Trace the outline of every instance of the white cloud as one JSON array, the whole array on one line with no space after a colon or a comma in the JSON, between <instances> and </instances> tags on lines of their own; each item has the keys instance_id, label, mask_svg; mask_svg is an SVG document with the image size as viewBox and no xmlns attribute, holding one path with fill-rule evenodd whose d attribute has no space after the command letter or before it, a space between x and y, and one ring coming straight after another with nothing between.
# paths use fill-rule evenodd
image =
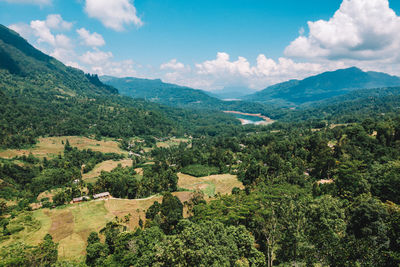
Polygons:
<instances>
[{"instance_id":1,"label":"white cloud","mask_svg":"<svg viewBox=\"0 0 400 267\"><path fill-rule=\"evenodd\" d=\"M300 36L291 43L285 50L285 56L313 59L346 60L356 60L363 61L367 60L388 59L398 57L400 52L400 19L390 7L388 0L344 0L339 9L329 21L321 20L313 22L308 22L309 32L308 36Z\"/></svg>"},{"instance_id":2,"label":"white cloud","mask_svg":"<svg viewBox=\"0 0 400 267\"><path fill-rule=\"evenodd\" d=\"M160 67L161 70L165 70L169 69L176 70L180 70L185 68L185 65L183 63L177 62L177 59L173 59L169 61L169 62L161 64Z\"/></svg>"},{"instance_id":3,"label":"white cloud","mask_svg":"<svg viewBox=\"0 0 400 267\"><path fill-rule=\"evenodd\" d=\"M189 67L173 69L169 72L165 73L163 78L168 82L199 88L210 90L216 90L232 86L242 86L254 89L263 89L269 85L293 79L299 79L322 72L327 70L331 70L346 66L340 62L313 63L301 62L296 62L291 59L281 57L276 61L261 54L257 57L257 61L255 65L251 65L249 61L243 57L239 57L235 60L231 60L229 54L220 51L215 59L205 61L201 63L195 64L194 68ZM170 62L163 64L169 66Z\"/></svg>"},{"instance_id":4,"label":"white cloud","mask_svg":"<svg viewBox=\"0 0 400 267\"><path fill-rule=\"evenodd\" d=\"M47 16L46 20L34 20L29 23L31 24L19 23L8 26L27 39L30 39L31 43L36 44L37 48L61 61L67 65L84 70L85 72L96 73L100 75L111 75L120 77L125 76L139 76L135 69L141 67L130 60L115 61L112 52L101 51L96 47L103 46L105 42L102 36L95 32L91 33L88 29L82 28L76 30L80 40L74 40L65 34L60 32L71 29L74 24L64 21L60 15L55 14ZM76 52L87 48L84 46L89 46L93 49L83 53Z\"/></svg>"},{"instance_id":5,"label":"white cloud","mask_svg":"<svg viewBox=\"0 0 400 267\"><path fill-rule=\"evenodd\" d=\"M51 32L49 27L47 26L45 21L35 20L33 21L31 21L30 26L33 30L33 34L38 37L38 42L40 43L44 42L49 44L53 46L55 46L55 37Z\"/></svg>"},{"instance_id":6,"label":"white cloud","mask_svg":"<svg viewBox=\"0 0 400 267\"><path fill-rule=\"evenodd\" d=\"M99 50L96 50L92 51L88 51L80 57L80 60L85 63L91 65L101 64L106 62L110 59L113 58L113 54L110 52L104 52Z\"/></svg>"},{"instance_id":7,"label":"white cloud","mask_svg":"<svg viewBox=\"0 0 400 267\"><path fill-rule=\"evenodd\" d=\"M38 38L37 42L40 43L46 43L50 45L55 48L71 48L72 44L70 38L63 34L61 34L53 35L49 27L46 22L47 21L34 20L36 21L31 21L30 26L33 31L33 36L34 34Z\"/></svg>"},{"instance_id":8,"label":"white cloud","mask_svg":"<svg viewBox=\"0 0 400 267\"><path fill-rule=\"evenodd\" d=\"M119 77L130 76L136 76L137 74L134 62L130 60L117 61L113 60L113 54L110 52L105 52L98 49L93 49L95 50L85 52L82 56L79 57L79 61L84 64L82 67L86 72L95 73L99 75L110 75Z\"/></svg>"},{"instance_id":9,"label":"white cloud","mask_svg":"<svg viewBox=\"0 0 400 267\"><path fill-rule=\"evenodd\" d=\"M134 67L134 62L131 60L126 60L122 61L108 61L101 65L96 65L91 67L91 71L92 73L96 73L99 75L109 75L119 77L137 76L138 75Z\"/></svg>"},{"instance_id":10,"label":"white cloud","mask_svg":"<svg viewBox=\"0 0 400 267\"><path fill-rule=\"evenodd\" d=\"M9 25L8 27L21 35L23 38L28 39L32 34L32 27L31 29L30 25L23 23L17 23L15 24Z\"/></svg>"},{"instance_id":11,"label":"white cloud","mask_svg":"<svg viewBox=\"0 0 400 267\"><path fill-rule=\"evenodd\" d=\"M52 0L0 0L1 3L1 1L10 3L25 4L33 4L42 6L47 5L48 5L52 4Z\"/></svg>"},{"instance_id":12,"label":"white cloud","mask_svg":"<svg viewBox=\"0 0 400 267\"><path fill-rule=\"evenodd\" d=\"M132 3L128 0L86 0L85 10L89 16L89 17L98 19L102 22L104 26L119 31L123 30L125 25L133 24L139 27L143 25L142 21L137 15L136 9Z\"/></svg>"},{"instance_id":13,"label":"white cloud","mask_svg":"<svg viewBox=\"0 0 400 267\"><path fill-rule=\"evenodd\" d=\"M74 50L74 46L72 41L67 35L59 33L55 33L52 31L61 31L70 30L72 26L72 23L63 20L60 14L52 14L47 16L46 20L34 20L29 23L31 24L19 23L8 26L12 29L19 33L23 37L38 45L39 50L40 49L61 61L66 62L70 60L70 58L76 56Z\"/></svg>"},{"instance_id":14,"label":"white cloud","mask_svg":"<svg viewBox=\"0 0 400 267\"><path fill-rule=\"evenodd\" d=\"M95 32L91 34L89 31L84 28L81 28L76 31L79 35L81 39L85 45L94 47L101 46L105 45L105 42L102 36L102 35L99 34Z\"/></svg>"},{"instance_id":15,"label":"white cloud","mask_svg":"<svg viewBox=\"0 0 400 267\"><path fill-rule=\"evenodd\" d=\"M46 20L46 24L50 29L61 30L70 30L73 24L73 23L65 21L62 19L61 15L57 14L51 14L47 16Z\"/></svg>"}]
</instances>

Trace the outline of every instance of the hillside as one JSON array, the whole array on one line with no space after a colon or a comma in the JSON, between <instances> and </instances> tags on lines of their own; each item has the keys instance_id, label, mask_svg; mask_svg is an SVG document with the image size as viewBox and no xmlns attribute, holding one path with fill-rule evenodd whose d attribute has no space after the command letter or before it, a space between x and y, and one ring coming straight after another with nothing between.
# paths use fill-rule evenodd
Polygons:
<instances>
[{"instance_id":1,"label":"hillside","mask_svg":"<svg viewBox=\"0 0 400 267\"><path fill-rule=\"evenodd\" d=\"M87 135L121 138L139 135L149 135L158 136L192 134L198 127L202 128L214 125L216 121L228 124L238 124L232 117L224 114L216 114L198 113L177 109L172 109L142 100L136 100L118 95L118 90L111 86L103 84L96 75L89 75L80 70L65 66L60 62L36 49L16 33L4 26L0 26L0 120L0 147L19 147L34 144L38 136Z\"/></svg>"},{"instance_id":2,"label":"hillside","mask_svg":"<svg viewBox=\"0 0 400 267\"><path fill-rule=\"evenodd\" d=\"M210 113L210 110L217 111L224 111L231 110L250 113L260 113L266 116L271 116L275 109L275 105L265 105L261 103L237 100L227 101L219 99L217 95L204 91L176 85L165 83L158 79L153 80L136 78L131 77L127 78L118 78L107 76L103 76L99 79L107 84L117 88L122 95L129 96L135 98L143 98L152 102L159 103L173 107L177 107L189 109L196 113L203 112L209 115L218 113Z\"/></svg>"},{"instance_id":3,"label":"hillside","mask_svg":"<svg viewBox=\"0 0 400 267\"><path fill-rule=\"evenodd\" d=\"M121 94L135 98L143 98L151 101L171 106L186 107L202 107L203 105L212 106L220 103L220 100L208 95L204 91L162 82L159 78L154 80L135 78L133 77L119 78L107 76L103 76L99 78L101 81L118 89Z\"/></svg>"},{"instance_id":4,"label":"hillside","mask_svg":"<svg viewBox=\"0 0 400 267\"><path fill-rule=\"evenodd\" d=\"M318 75L309 77L303 80L292 80L271 86L254 94L248 95L243 98L244 100L268 103L276 103L280 105L293 106L318 101L332 97L345 94L356 89L364 89L396 86L400 86L400 78L383 73L375 72L365 72L357 68L353 67L346 69L342 69L330 72L326 72Z\"/></svg>"}]
</instances>

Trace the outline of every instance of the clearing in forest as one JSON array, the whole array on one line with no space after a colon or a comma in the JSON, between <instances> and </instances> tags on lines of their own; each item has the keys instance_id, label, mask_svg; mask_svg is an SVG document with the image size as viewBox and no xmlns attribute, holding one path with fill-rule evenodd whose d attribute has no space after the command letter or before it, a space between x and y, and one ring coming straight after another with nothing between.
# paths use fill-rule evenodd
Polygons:
<instances>
[{"instance_id":1,"label":"clearing in forest","mask_svg":"<svg viewBox=\"0 0 400 267\"><path fill-rule=\"evenodd\" d=\"M192 191L196 190L200 190L210 197L214 197L213 196L218 193L225 194L230 194L235 186L243 190L244 187L242 183L238 180L236 175L226 174L213 175L202 177L196 177L181 173L178 173L178 187L181 188L187 189Z\"/></svg>"},{"instance_id":2,"label":"clearing in forest","mask_svg":"<svg viewBox=\"0 0 400 267\"><path fill-rule=\"evenodd\" d=\"M37 143L34 147L26 149L11 149L0 151L0 158L12 158L16 156L21 156L25 155L28 156L30 152L36 157L41 158L45 157L52 158L57 156L63 153L66 140L68 140L72 147L76 147L81 150L84 149L88 149L105 153L115 153L128 155L129 154L118 146L118 142L110 140L103 140L99 141L85 137L75 136L62 136L60 137L53 137L39 138Z\"/></svg>"},{"instance_id":3,"label":"clearing in forest","mask_svg":"<svg viewBox=\"0 0 400 267\"><path fill-rule=\"evenodd\" d=\"M112 160L108 160L100 163L95 166L94 169L89 172L82 175L82 179L86 182L92 183L95 182L100 175L102 170L103 171L109 172L115 168L116 168L120 163L122 167L132 166L132 160L130 159L125 159L117 161Z\"/></svg>"},{"instance_id":4,"label":"clearing in forest","mask_svg":"<svg viewBox=\"0 0 400 267\"><path fill-rule=\"evenodd\" d=\"M22 214L10 221L10 227L19 227L23 226L23 230L18 231L12 234L9 240L6 240L0 243L0 247L21 240L28 244L37 244L41 242L44 236L48 233L52 235L55 242L59 243L58 251L60 259L75 260L84 260L86 247L86 242L87 238L92 231L98 231L104 227L108 221L112 221L115 217L122 218L129 214L131 215L127 225L130 231L139 226L139 219L145 220L145 212L155 201L162 202L162 195L156 195L147 198L130 200L128 199L119 199L97 200L72 204L53 209L40 209ZM178 175L179 179L178 186L192 191L173 192L173 195L177 196L183 203L189 200L193 190L203 190L207 196L213 196L217 193L226 194L230 194L234 187L243 188L243 185L238 181L236 176L228 174L210 176L198 178L180 173ZM184 216L187 216L187 211L184 209ZM43 196L50 197L50 195L43 194Z\"/></svg>"},{"instance_id":5,"label":"clearing in forest","mask_svg":"<svg viewBox=\"0 0 400 267\"><path fill-rule=\"evenodd\" d=\"M68 205L63 207L52 209L41 209L29 212L30 222L33 226L19 222L22 219L18 217L9 223L11 227L18 225L25 226L23 230L12 235L10 240L7 240L0 243L0 247L22 239L26 244L37 244L41 242L43 238L47 233L51 234L55 242L59 243L59 256L61 259L76 260L84 260L87 238L92 231L98 231L104 227L108 221L112 221L115 217L124 218L125 215L131 214L127 227L132 230L139 226L139 217L145 222L145 211L156 201L162 202L162 196L157 195L148 198L131 200L125 199L115 199L91 201ZM191 192L177 192L172 195L175 195L183 202L189 200ZM19 217L27 216L26 213Z\"/></svg>"},{"instance_id":6,"label":"clearing in forest","mask_svg":"<svg viewBox=\"0 0 400 267\"><path fill-rule=\"evenodd\" d=\"M160 141L156 143L156 146L160 148L168 148L172 146L177 146L181 143L183 142L187 143L191 140L187 138L172 138L166 141Z\"/></svg>"}]
</instances>

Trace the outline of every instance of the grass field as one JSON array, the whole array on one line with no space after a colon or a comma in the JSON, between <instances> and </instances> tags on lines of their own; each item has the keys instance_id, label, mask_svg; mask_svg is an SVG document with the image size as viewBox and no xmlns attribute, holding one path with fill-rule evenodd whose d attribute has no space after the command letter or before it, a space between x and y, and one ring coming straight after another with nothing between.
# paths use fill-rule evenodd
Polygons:
<instances>
[{"instance_id":1,"label":"grass field","mask_svg":"<svg viewBox=\"0 0 400 267\"><path fill-rule=\"evenodd\" d=\"M93 170L89 172L82 175L82 179L86 181L84 182L94 183L100 175L102 170L103 171L109 172L115 168L116 168L120 163L122 167L132 166L132 160L130 159L125 159L117 161L111 160L110 160L102 162L96 165Z\"/></svg>"},{"instance_id":2,"label":"grass field","mask_svg":"<svg viewBox=\"0 0 400 267\"><path fill-rule=\"evenodd\" d=\"M25 155L28 156L30 152L36 157L42 158L45 157L51 158L56 156L63 152L64 148L64 144L61 142L69 141L71 146L76 147L80 149L91 149L94 151L99 151L105 153L116 153L123 154L127 155L127 152L119 148L118 142L110 140L105 140L99 141L85 137L73 136L63 136L61 137L55 137L39 138L37 143L34 147L27 149L11 149L0 151L0 158L12 158L16 156L21 156Z\"/></svg>"},{"instance_id":3,"label":"grass field","mask_svg":"<svg viewBox=\"0 0 400 267\"><path fill-rule=\"evenodd\" d=\"M117 216L122 219L125 215L131 214L130 220L128 224L129 229L133 230L138 226L139 218L145 219L145 211L156 201L161 202L162 196L154 196L149 198L133 200L121 199L114 199L84 202L65 206L65 207L53 209L42 209L29 212L35 221L35 227L25 227L24 230L12 235L11 239L0 243L0 247L19 240L29 244L38 244L47 233L51 234L55 242L59 242L59 258L66 259L76 260L84 258L87 238L91 231L98 231L104 227L106 223L113 220ZM191 192L177 192L173 194L178 196L182 202L187 201L190 197ZM22 225L16 221L9 224L14 224Z\"/></svg>"},{"instance_id":4,"label":"grass field","mask_svg":"<svg viewBox=\"0 0 400 267\"><path fill-rule=\"evenodd\" d=\"M129 214L131 215L127 226L130 230L134 230L139 224L139 219L145 220L145 211L156 201L162 202L162 196L158 195L147 198L131 200L125 199L115 199L92 201L73 204L54 209L39 209L28 213L32 219L27 224L21 223L22 219L26 214L20 215L11 221L9 225L24 226L23 230L12 235L11 238L0 243L0 247L16 241L22 241L29 244L38 244L47 233L51 234L55 242L59 243L59 255L60 259L76 260L83 260L85 253L87 236L93 231L98 231L104 227L106 223L113 220L116 216L122 218ZM189 200L193 190L202 190L207 195L211 197L217 193L226 194L230 194L233 187L243 188L242 184L238 181L236 176L228 174L220 175L214 175L197 178L192 176L179 173L178 187L190 190L190 191L175 192L173 195L177 196L183 203ZM45 196L50 196L49 193ZM186 216L186 209L184 213Z\"/></svg>"},{"instance_id":5,"label":"grass field","mask_svg":"<svg viewBox=\"0 0 400 267\"><path fill-rule=\"evenodd\" d=\"M167 148L172 146L176 146L183 142L189 142L190 140L191 139L183 138L172 138L168 140L163 142L158 142L157 141L156 146L160 148Z\"/></svg>"},{"instance_id":6,"label":"grass field","mask_svg":"<svg viewBox=\"0 0 400 267\"><path fill-rule=\"evenodd\" d=\"M237 176L229 174L216 175L212 175L204 177L196 177L181 173L178 173L178 187L183 188L190 190L200 190L210 197L214 197L213 196L218 193L225 194L230 194L233 188L236 187L243 189L244 188L241 182L237 180Z\"/></svg>"}]
</instances>

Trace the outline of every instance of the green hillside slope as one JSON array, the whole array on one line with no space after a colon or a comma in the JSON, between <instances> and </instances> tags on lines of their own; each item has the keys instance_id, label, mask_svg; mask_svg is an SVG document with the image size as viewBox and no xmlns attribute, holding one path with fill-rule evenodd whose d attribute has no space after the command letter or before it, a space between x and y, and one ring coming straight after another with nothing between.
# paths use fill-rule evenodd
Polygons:
<instances>
[{"instance_id":1,"label":"green hillside slope","mask_svg":"<svg viewBox=\"0 0 400 267\"><path fill-rule=\"evenodd\" d=\"M167 108L154 103L120 96L115 88L101 83L96 75L86 75L80 70L66 66L55 59L46 55L33 47L16 33L3 26L0 26L0 74L0 147L20 147L24 145L33 144L37 136L92 135L119 138L140 135L151 135L155 136L178 135L195 131L199 128L215 125L216 121L226 124L233 124L237 123L232 117L222 114L197 113L178 109Z\"/></svg>"}]
</instances>

